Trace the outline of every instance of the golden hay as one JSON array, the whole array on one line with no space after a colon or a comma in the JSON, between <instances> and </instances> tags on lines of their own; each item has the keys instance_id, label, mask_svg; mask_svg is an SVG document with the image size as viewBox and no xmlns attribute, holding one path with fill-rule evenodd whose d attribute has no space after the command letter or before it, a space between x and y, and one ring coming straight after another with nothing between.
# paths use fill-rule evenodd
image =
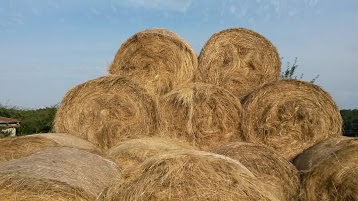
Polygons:
<instances>
[{"instance_id":1,"label":"golden hay","mask_svg":"<svg viewBox=\"0 0 358 201\"><path fill-rule=\"evenodd\" d=\"M284 158L278 153L266 147L261 145L243 142L237 142L235 143L225 144L214 150L214 152L231 158L239 161L253 173L257 178L270 186L271 192L275 192L275 193L280 200L291 201L295 201L299 195L299 177L297 169L290 162Z\"/></svg>"},{"instance_id":2,"label":"golden hay","mask_svg":"<svg viewBox=\"0 0 358 201\"><path fill-rule=\"evenodd\" d=\"M36 134L24 136L9 137L0 139L0 163L3 162L27 156L42 150L53 147L65 146L72 147L89 150L90 151L99 153L100 149L90 143L86 141L76 137L68 134L58 133L44 133L42 134Z\"/></svg>"},{"instance_id":3,"label":"golden hay","mask_svg":"<svg viewBox=\"0 0 358 201\"><path fill-rule=\"evenodd\" d=\"M144 88L148 90L153 95L158 96L162 95L179 86L193 81L194 73L197 68L197 57L193 49L187 41L175 33L165 29L154 28L139 32L127 40L120 48L116 54L114 60L109 69L110 74L122 75L127 76L138 83Z\"/></svg>"},{"instance_id":4,"label":"golden hay","mask_svg":"<svg viewBox=\"0 0 358 201\"><path fill-rule=\"evenodd\" d=\"M184 144L177 141L173 141L168 139L151 137L152 138L143 138L128 140L119 143L115 146L108 150L107 153L117 164L122 169L130 168L134 165L138 165L143 162L147 159L155 155L164 153L170 150L187 149L192 149L189 145Z\"/></svg>"},{"instance_id":5,"label":"golden hay","mask_svg":"<svg viewBox=\"0 0 358 201\"><path fill-rule=\"evenodd\" d=\"M16 159L0 164L0 201L19 200L37 200L44 200L48 201L53 200L95 200L98 195L106 188L114 182L113 177L121 173L117 165L113 162L99 155L91 153L85 150L68 147L56 147L43 150L23 158Z\"/></svg>"},{"instance_id":6,"label":"golden hay","mask_svg":"<svg viewBox=\"0 0 358 201\"><path fill-rule=\"evenodd\" d=\"M210 37L210 38L204 46L198 58L198 73L196 76L196 81L204 82L218 85L229 90L235 95L241 99L243 98L255 89L266 83L279 79L281 71L281 61L278 53L275 47L271 42L261 35L251 30L243 28L231 28L217 33Z\"/></svg>"},{"instance_id":7,"label":"golden hay","mask_svg":"<svg viewBox=\"0 0 358 201\"><path fill-rule=\"evenodd\" d=\"M136 84L127 78L116 76L105 76L92 80L88 81L73 88L67 92L60 105L55 116L54 131L60 133L68 133L73 134L87 140L100 147L107 149L128 138L134 138L134 133L139 133L145 136L149 136L158 131L158 115L155 103L149 95L141 88Z\"/></svg>"},{"instance_id":8,"label":"golden hay","mask_svg":"<svg viewBox=\"0 0 358 201\"><path fill-rule=\"evenodd\" d=\"M171 92L162 97L159 101L158 109L161 116L161 136L177 139L182 141L186 141L192 145L198 147L203 150L207 150L216 147L220 144L240 140L242 139L241 132L242 106L239 100L232 94L228 91L218 86L201 83L191 83L191 84Z\"/></svg>"},{"instance_id":9,"label":"golden hay","mask_svg":"<svg viewBox=\"0 0 358 201\"><path fill-rule=\"evenodd\" d=\"M346 137L342 136L325 140L309 148L295 158L293 162L300 172L301 174L302 196L302 200L313 201L349 201L358 200L358 154L358 138Z\"/></svg>"},{"instance_id":10,"label":"golden hay","mask_svg":"<svg viewBox=\"0 0 358 201\"><path fill-rule=\"evenodd\" d=\"M242 200L254 201L263 200L279 200L273 195L267 191L266 186L253 176L251 172L239 162L224 156L207 152L190 150L175 150L159 155L150 158L137 167L124 170L122 175L115 184L111 186L102 193L98 200L125 200L148 201L179 201L183 200L190 201L198 201L223 200L227 201Z\"/></svg>"},{"instance_id":11,"label":"golden hay","mask_svg":"<svg viewBox=\"0 0 358 201\"><path fill-rule=\"evenodd\" d=\"M329 94L318 86L307 82L296 80L286 79L270 83L255 91L246 99L243 105L244 110L243 125L243 131L248 138L248 142L259 142L273 148L280 153L287 159L291 159L305 149L326 138L342 135L342 118L337 106Z\"/></svg>"}]
</instances>

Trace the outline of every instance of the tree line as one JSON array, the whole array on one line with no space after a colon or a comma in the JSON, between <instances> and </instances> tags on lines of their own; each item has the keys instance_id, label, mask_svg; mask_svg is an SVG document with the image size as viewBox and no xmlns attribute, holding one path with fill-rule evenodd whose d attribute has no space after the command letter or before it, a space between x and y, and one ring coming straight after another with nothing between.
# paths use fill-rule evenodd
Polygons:
<instances>
[{"instance_id":1,"label":"tree line","mask_svg":"<svg viewBox=\"0 0 358 201\"><path fill-rule=\"evenodd\" d=\"M340 110L341 115L343 119L343 126L344 134L347 136L358 136L358 109L354 109L352 110Z\"/></svg>"},{"instance_id":2,"label":"tree line","mask_svg":"<svg viewBox=\"0 0 358 201\"><path fill-rule=\"evenodd\" d=\"M46 133L51 132L55 115L57 110L56 106L39 109L26 109L14 107L10 107L4 106L0 104L0 116L5 117L17 119L21 121L21 125L17 131L17 135L25 135L39 133ZM0 137L4 136L4 133L1 134Z\"/></svg>"}]
</instances>

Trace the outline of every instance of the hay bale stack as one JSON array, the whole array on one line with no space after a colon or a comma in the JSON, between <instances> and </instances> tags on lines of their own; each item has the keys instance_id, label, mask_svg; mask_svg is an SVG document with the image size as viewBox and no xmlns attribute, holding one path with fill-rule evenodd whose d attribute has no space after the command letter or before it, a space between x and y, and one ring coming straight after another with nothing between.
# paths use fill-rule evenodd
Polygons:
<instances>
[{"instance_id":1,"label":"hay bale stack","mask_svg":"<svg viewBox=\"0 0 358 201\"><path fill-rule=\"evenodd\" d=\"M194 73L197 68L197 57L193 49L187 41L175 33L165 29L155 28L138 32L122 44L115 56L114 60L109 69L109 73L112 74L127 76L138 83L144 88L148 90L153 96L160 96L181 85L192 82L194 77Z\"/></svg>"},{"instance_id":2,"label":"hay bale stack","mask_svg":"<svg viewBox=\"0 0 358 201\"><path fill-rule=\"evenodd\" d=\"M281 61L276 48L269 40L254 31L243 28L233 28L218 32L212 36L210 38L204 46L198 58L198 73L195 80L198 81L214 84L224 87L241 99L243 98L255 89L266 83L279 79L281 71Z\"/></svg>"},{"instance_id":3,"label":"hay bale stack","mask_svg":"<svg viewBox=\"0 0 358 201\"><path fill-rule=\"evenodd\" d=\"M207 152L188 150L176 150L150 158L140 165L133 169L125 169L117 182L102 193L99 200L125 200L148 201L181 200L193 201L222 200L228 201L241 200L255 201L260 200L279 200L273 195L267 191L266 186L253 176L251 172L239 162L224 156Z\"/></svg>"},{"instance_id":4,"label":"hay bale stack","mask_svg":"<svg viewBox=\"0 0 358 201\"><path fill-rule=\"evenodd\" d=\"M358 200L358 158L357 154L358 150L358 138L347 137L343 137L332 138L321 142L309 148L295 158L293 162L300 172L301 174L302 200L312 201L345 200Z\"/></svg>"},{"instance_id":5,"label":"hay bale stack","mask_svg":"<svg viewBox=\"0 0 358 201\"><path fill-rule=\"evenodd\" d=\"M237 142L235 143L225 144L214 150L214 152L231 158L239 161L253 173L258 179L262 181L266 184L271 188L271 192L275 192L280 200L293 201L297 200L299 196L300 185L299 184L299 175L297 169L287 160L278 153L264 146L256 144L243 142Z\"/></svg>"},{"instance_id":6,"label":"hay bale stack","mask_svg":"<svg viewBox=\"0 0 358 201\"><path fill-rule=\"evenodd\" d=\"M192 149L192 147L180 142L162 138L150 137L152 138L143 138L128 140L119 143L107 151L108 156L110 156L114 162L116 162L118 166L122 169L131 168L132 166L136 166L143 162L147 159L155 155L164 153L171 150Z\"/></svg>"},{"instance_id":7,"label":"hay bale stack","mask_svg":"<svg viewBox=\"0 0 358 201\"><path fill-rule=\"evenodd\" d=\"M47 133L45 134L36 134L24 136L9 137L0 139L0 163L19 158L28 156L39 151L49 148L54 147L58 147L62 146L73 147L81 149L85 149L92 152L96 153L100 153L100 149L95 146L87 141L76 137L72 135L60 133Z\"/></svg>"},{"instance_id":8,"label":"hay bale stack","mask_svg":"<svg viewBox=\"0 0 358 201\"><path fill-rule=\"evenodd\" d=\"M54 131L60 133L69 133L78 136L91 142L105 149L112 147L119 142L129 138L134 138L134 133L140 133L146 137L158 131L158 116L155 103L151 97L140 87L128 78L116 76L105 76L92 80L88 81L73 88L67 92L60 105L55 116Z\"/></svg>"},{"instance_id":9,"label":"hay bale stack","mask_svg":"<svg viewBox=\"0 0 358 201\"><path fill-rule=\"evenodd\" d=\"M259 142L273 148L280 153L287 159L291 159L304 150L320 141L328 138L342 135L342 118L336 104L328 93L318 86L307 82L296 80L286 79L270 83L255 91L246 99L243 105L245 113L243 120L243 131L248 137L248 142Z\"/></svg>"},{"instance_id":10,"label":"hay bale stack","mask_svg":"<svg viewBox=\"0 0 358 201\"><path fill-rule=\"evenodd\" d=\"M232 94L228 91L218 86L201 83L192 83L180 89L174 90L162 97L159 101L159 110L161 117L161 135L167 137L176 139L187 142L194 146L196 146L203 150L207 150L216 147L220 144L240 140L242 139L241 132L242 106L239 100Z\"/></svg>"},{"instance_id":11,"label":"hay bale stack","mask_svg":"<svg viewBox=\"0 0 358 201\"><path fill-rule=\"evenodd\" d=\"M118 166L113 162L99 155L81 149L66 147L56 147L43 150L23 158L13 160L0 164L0 200L34 200L95 200L98 195L114 181L113 177L120 174Z\"/></svg>"}]
</instances>

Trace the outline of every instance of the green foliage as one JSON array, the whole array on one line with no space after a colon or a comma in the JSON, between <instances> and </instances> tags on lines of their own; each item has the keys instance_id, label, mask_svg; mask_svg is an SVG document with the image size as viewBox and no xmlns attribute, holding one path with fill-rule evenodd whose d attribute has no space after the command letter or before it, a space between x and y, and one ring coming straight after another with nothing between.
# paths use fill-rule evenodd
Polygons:
<instances>
[{"instance_id":1,"label":"green foliage","mask_svg":"<svg viewBox=\"0 0 358 201\"><path fill-rule=\"evenodd\" d=\"M358 134L358 109L354 109L352 110L341 110L341 115L343 119L344 124L343 127L345 135L352 135L357 136Z\"/></svg>"},{"instance_id":2,"label":"green foliage","mask_svg":"<svg viewBox=\"0 0 358 201\"><path fill-rule=\"evenodd\" d=\"M17 132L17 135L23 135L39 133L46 133L51 132L53 124L54 117L57 110L57 107L55 106L31 110L33 109L26 109L14 107L4 106L0 104L0 116L4 117L13 118L17 119L21 121L21 125Z\"/></svg>"},{"instance_id":3,"label":"green foliage","mask_svg":"<svg viewBox=\"0 0 358 201\"><path fill-rule=\"evenodd\" d=\"M287 66L286 70L281 73L281 78L284 79L300 79L300 81L303 77L303 73L301 74L299 78L295 75L296 70L298 67L297 61L297 57L296 57L294 62L291 66L290 62L287 62ZM310 82L313 83L318 79L319 75L319 73L317 76L313 78Z\"/></svg>"}]
</instances>

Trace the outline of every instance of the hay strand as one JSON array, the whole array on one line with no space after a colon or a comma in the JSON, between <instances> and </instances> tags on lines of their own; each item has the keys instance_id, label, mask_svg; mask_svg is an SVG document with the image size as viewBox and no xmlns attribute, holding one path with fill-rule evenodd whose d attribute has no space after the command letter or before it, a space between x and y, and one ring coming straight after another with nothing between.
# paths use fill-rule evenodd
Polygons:
<instances>
[{"instance_id":1,"label":"hay strand","mask_svg":"<svg viewBox=\"0 0 358 201\"><path fill-rule=\"evenodd\" d=\"M107 149L126 139L134 138L134 134L139 133L145 136L149 136L158 131L158 116L155 103L151 97L141 88L136 84L127 78L116 76L105 76L92 80L88 81L73 88L67 92L60 105L55 116L54 131L61 133L69 133L80 137L87 140L100 147Z\"/></svg>"},{"instance_id":2,"label":"hay strand","mask_svg":"<svg viewBox=\"0 0 358 201\"><path fill-rule=\"evenodd\" d=\"M302 200L313 201L325 201L358 200L358 158L357 154L358 150L358 138L346 137L342 136L325 140L309 148L295 158L293 164L297 167L301 174L302 196Z\"/></svg>"},{"instance_id":3,"label":"hay strand","mask_svg":"<svg viewBox=\"0 0 358 201\"><path fill-rule=\"evenodd\" d=\"M159 101L159 110L161 117L161 135L167 137L177 139L188 142L192 145L204 150L207 150L218 146L219 144L242 140L241 131L242 107L240 100L228 91L218 86L202 83L193 83L179 89L175 90L164 96Z\"/></svg>"},{"instance_id":4,"label":"hay strand","mask_svg":"<svg viewBox=\"0 0 358 201\"><path fill-rule=\"evenodd\" d=\"M239 161L253 173L258 179L262 181L270 187L271 191L275 193L281 200L291 201L295 201L299 195L299 191L300 187L299 182L299 177L297 169L287 160L278 153L264 146L256 144L243 142L234 142L236 143L225 144L214 150L214 152L231 158Z\"/></svg>"},{"instance_id":5,"label":"hay strand","mask_svg":"<svg viewBox=\"0 0 358 201\"><path fill-rule=\"evenodd\" d=\"M109 69L109 73L112 74L127 76L131 79L140 84L144 88L148 90L153 96L162 95L179 86L193 81L194 73L197 68L197 57L194 51L188 42L177 34L166 29L158 28L154 28L139 32L129 38L126 42L122 44L115 57Z\"/></svg>"},{"instance_id":6,"label":"hay strand","mask_svg":"<svg viewBox=\"0 0 358 201\"><path fill-rule=\"evenodd\" d=\"M304 150L322 140L332 137L342 135L342 119L338 107L329 94L320 87L308 82L291 79L286 79L270 83L255 91L246 99L243 105L245 113L243 120L243 131L248 138L248 142L259 142L271 147L283 155L286 159L291 159Z\"/></svg>"},{"instance_id":7,"label":"hay strand","mask_svg":"<svg viewBox=\"0 0 358 201\"><path fill-rule=\"evenodd\" d=\"M81 149L85 149L90 151L99 153L100 149L88 142L82 139L76 137L72 135L61 133L44 133L42 134L36 134L24 136L7 137L7 138L0 139L0 163L3 162L19 158L28 156L41 150L47 149L47 148L64 146L73 147Z\"/></svg>"},{"instance_id":8,"label":"hay strand","mask_svg":"<svg viewBox=\"0 0 358 201\"><path fill-rule=\"evenodd\" d=\"M8 201L11 200L44 200L48 201L63 200L95 200L98 195L113 182L113 177L121 173L115 163L99 155L88 152L89 151L68 147L56 147L43 150L29 156L13 160L0 164L0 200Z\"/></svg>"},{"instance_id":9,"label":"hay strand","mask_svg":"<svg viewBox=\"0 0 358 201\"><path fill-rule=\"evenodd\" d=\"M136 166L143 162L147 159L153 156L158 154L162 154L171 150L192 149L192 147L184 143L167 139L161 138L151 137L149 138L142 138L127 140L119 143L115 146L108 150L107 153L112 159L121 169L132 168L132 166Z\"/></svg>"},{"instance_id":10,"label":"hay strand","mask_svg":"<svg viewBox=\"0 0 358 201\"><path fill-rule=\"evenodd\" d=\"M183 200L192 201L223 200L227 201L242 200L254 201L263 200L279 200L273 195L267 191L266 187L256 178L239 162L224 156L207 152L188 150L176 150L150 158L140 165L133 169L126 169L115 185L111 186L101 194L100 200L125 200L148 201Z\"/></svg>"},{"instance_id":11,"label":"hay strand","mask_svg":"<svg viewBox=\"0 0 358 201\"><path fill-rule=\"evenodd\" d=\"M230 91L239 98L243 98L255 89L266 83L279 79L281 71L281 61L278 53L274 45L268 40L257 32L243 28L231 28L219 32L211 36L210 38L204 46L198 58L198 73L196 77L196 81L204 82L218 85Z\"/></svg>"}]
</instances>

